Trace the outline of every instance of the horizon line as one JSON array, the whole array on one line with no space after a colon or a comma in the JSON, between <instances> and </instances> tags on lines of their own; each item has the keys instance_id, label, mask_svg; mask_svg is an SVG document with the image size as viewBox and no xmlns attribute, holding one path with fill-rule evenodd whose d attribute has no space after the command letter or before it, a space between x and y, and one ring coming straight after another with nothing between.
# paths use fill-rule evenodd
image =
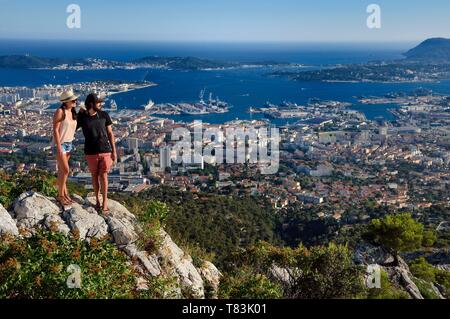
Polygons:
<instances>
[{"instance_id":1,"label":"horizon line","mask_svg":"<svg viewBox=\"0 0 450 319\"><path fill-rule=\"evenodd\" d=\"M83 42L107 42L112 43L116 42L119 43L123 42L146 43L172 43L195 44L203 44L207 43L214 44L291 44L295 45L304 44L406 44L416 42L422 42L428 39L435 38L444 38L439 36L429 37L424 39L396 40L374 40L370 41L366 40L319 40L315 41L309 40L301 41L303 40L210 40L172 40L150 39L112 39L100 38L96 39L92 38L88 39L76 38L48 38L44 37L40 38L18 37L4 37L0 36L0 40L19 41L40 41Z\"/></svg>"}]
</instances>

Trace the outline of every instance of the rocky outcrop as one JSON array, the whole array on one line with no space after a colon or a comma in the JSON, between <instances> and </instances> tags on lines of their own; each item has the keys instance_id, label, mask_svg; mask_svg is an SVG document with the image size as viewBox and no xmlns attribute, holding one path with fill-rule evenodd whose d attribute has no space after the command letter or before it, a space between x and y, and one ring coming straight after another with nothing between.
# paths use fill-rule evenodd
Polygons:
<instances>
[{"instance_id":1,"label":"rocky outcrop","mask_svg":"<svg viewBox=\"0 0 450 319\"><path fill-rule=\"evenodd\" d=\"M70 228L74 233L76 232L79 238L83 240L93 238L104 238L108 233L108 226L102 216L98 215L96 211L91 209L89 210L85 209L79 204L75 203L69 210L64 211L63 216L64 220L66 221Z\"/></svg>"},{"instance_id":2,"label":"rocky outcrop","mask_svg":"<svg viewBox=\"0 0 450 319\"><path fill-rule=\"evenodd\" d=\"M355 248L353 258L356 264L361 264L368 265L372 264L385 265L393 263L395 261L394 256L381 247L372 245L368 243L359 243Z\"/></svg>"},{"instance_id":3,"label":"rocky outcrop","mask_svg":"<svg viewBox=\"0 0 450 319\"><path fill-rule=\"evenodd\" d=\"M91 197L84 199L79 196L74 196L75 203L67 207L62 208L57 205L55 200L34 192L28 192L21 195L14 204L14 211L10 214L0 205L0 234L8 233L18 237L22 233L29 237L38 229L44 229L61 232L66 235L71 233L83 240L90 240L94 238L105 238L110 236L112 242L127 255L137 271L141 274L137 289L146 289L145 278L149 276L166 276L175 277L181 288L173 288L167 295L182 297L181 292L187 292L190 297L199 298L205 298L205 291L208 291L208 296L216 297L221 275L220 271L211 263L205 261L201 267L196 268L191 257L182 250L162 228L159 233L159 243L155 252L151 253L138 248L137 242L142 231L136 217L132 214L121 204L113 200L109 200L110 213L106 216L99 215L94 208L95 199Z\"/></svg>"},{"instance_id":4,"label":"rocky outcrop","mask_svg":"<svg viewBox=\"0 0 450 319\"><path fill-rule=\"evenodd\" d=\"M63 219L60 215L49 215L44 219L43 224L44 228L48 230L54 230L62 233L66 235L70 234L70 229Z\"/></svg>"},{"instance_id":5,"label":"rocky outcrop","mask_svg":"<svg viewBox=\"0 0 450 319\"><path fill-rule=\"evenodd\" d=\"M406 262L399 256L396 263L394 256L381 247L372 245L368 243L360 243L355 247L353 259L354 259L355 263L367 266L368 265L379 265L387 274L390 282L395 286L404 290L414 299L424 299L419 289L414 281L415 278L410 271Z\"/></svg>"},{"instance_id":6,"label":"rocky outcrop","mask_svg":"<svg viewBox=\"0 0 450 319\"><path fill-rule=\"evenodd\" d=\"M31 233L36 226L41 226L48 217L53 216L59 216L60 210L58 206L48 198L40 194L33 192L28 192L20 195L14 204L14 216L17 221L17 227Z\"/></svg>"},{"instance_id":7,"label":"rocky outcrop","mask_svg":"<svg viewBox=\"0 0 450 319\"><path fill-rule=\"evenodd\" d=\"M14 236L18 236L19 232L15 222L12 217L0 203L0 235L4 235L9 234Z\"/></svg>"},{"instance_id":8,"label":"rocky outcrop","mask_svg":"<svg viewBox=\"0 0 450 319\"><path fill-rule=\"evenodd\" d=\"M410 296L414 299L424 299L419 289L413 280L413 276L410 271L408 266L400 256L398 259L398 266L392 267L384 267L387 272L389 276L390 281L406 290Z\"/></svg>"},{"instance_id":9,"label":"rocky outcrop","mask_svg":"<svg viewBox=\"0 0 450 319\"><path fill-rule=\"evenodd\" d=\"M149 274L152 276L158 276L162 274L162 269L158 259L156 255L151 255L145 251L139 250L135 244L131 244L124 247L123 250L130 258L139 262L138 269L141 273L145 274Z\"/></svg>"},{"instance_id":10,"label":"rocky outcrop","mask_svg":"<svg viewBox=\"0 0 450 319\"><path fill-rule=\"evenodd\" d=\"M220 279L222 276L221 272L218 270L214 264L208 261L204 261L202 265L198 270L204 282L205 289L205 293L208 293L210 298L214 298L215 299L219 297L217 293L219 289Z\"/></svg>"},{"instance_id":11,"label":"rocky outcrop","mask_svg":"<svg viewBox=\"0 0 450 319\"><path fill-rule=\"evenodd\" d=\"M108 224L110 231L117 246L123 248L136 242L138 238L138 236L134 228L132 223L128 220L123 218L121 219L111 216L107 216L106 223Z\"/></svg>"},{"instance_id":12,"label":"rocky outcrop","mask_svg":"<svg viewBox=\"0 0 450 319\"><path fill-rule=\"evenodd\" d=\"M273 264L270 268L268 273L270 278L279 283L285 288L288 289L295 281L293 274L299 274L301 270L295 269L290 269L277 266L279 265Z\"/></svg>"},{"instance_id":13,"label":"rocky outcrop","mask_svg":"<svg viewBox=\"0 0 450 319\"><path fill-rule=\"evenodd\" d=\"M199 272L193 264L192 257L188 255L176 245L165 231L161 229L160 234L162 241L157 253L166 267L172 275L174 275L180 279L180 284L185 287L189 288L191 296L198 298L204 296L204 285L203 280Z\"/></svg>"}]
</instances>

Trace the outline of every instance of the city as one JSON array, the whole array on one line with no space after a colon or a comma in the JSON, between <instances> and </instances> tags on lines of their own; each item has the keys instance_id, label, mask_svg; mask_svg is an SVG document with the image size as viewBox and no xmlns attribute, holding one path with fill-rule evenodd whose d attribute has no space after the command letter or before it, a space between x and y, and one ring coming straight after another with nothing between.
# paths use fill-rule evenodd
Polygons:
<instances>
[{"instance_id":1,"label":"city","mask_svg":"<svg viewBox=\"0 0 450 319\"><path fill-rule=\"evenodd\" d=\"M396 122L381 120L369 121L362 113L348 109L346 104L326 102L305 107L296 106L304 119L281 128L280 170L277 174L266 176L257 174L257 165L247 164L204 163L203 155L200 163L178 165L173 163L175 154L162 155L164 150L168 153L175 142L170 141L170 135L178 126L194 130L194 123L180 122L155 116L144 110L111 110L118 145L119 159L110 177L111 190L135 193L163 185L196 193L204 192L221 194L263 196L269 198L274 208L280 209L298 202L307 207L316 206L321 208L320 217L347 220L363 219L369 216L351 216L352 209L360 208L369 203L376 207L385 205L413 210L438 204L447 206L450 199L448 195L450 176L447 168L450 163L450 156L446 147L449 121L450 96L430 94L416 97L364 99L364 103L404 103L396 112ZM27 100L31 90L23 88L14 92L22 98L14 102L13 107L2 107L0 119L1 151L2 168L7 171L26 171L36 168L56 171L56 161L52 159L50 142L52 114L45 110L34 110ZM91 180L80 151L84 139L78 134L75 159L70 179L92 190ZM219 129L267 126L267 121L263 120L233 121L218 125L204 123L203 130L215 128ZM46 156L46 160L37 162L19 160L33 154ZM38 94L57 95L57 88L37 89ZM15 160L8 160L8 156L13 156ZM3 101L9 95L3 94ZM97 84L98 89L106 88ZM222 143L226 145L226 136Z\"/></svg>"},{"instance_id":2,"label":"city","mask_svg":"<svg viewBox=\"0 0 450 319\"><path fill-rule=\"evenodd\" d=\"M426 3L381 0L376 3L323 1L317 2L255 0L239 1L135 1L124 3L80 0L70 4L52 1L2 3L0 13L0 302L12 304L17 314L24 309L47 311L61 300L78 299L106 303L104 308L129 315L142 303L146 314L164 313L168 317L281 317L283 310L301 314L308 305L316 316L327 310L363 316L375 309L385 311L383 300L392 299L397 308L405 298L411 311L432 302L433 310L450 297L450 46L449 1L431 0ZM20 306L27 300L35 300L32 307ZM120 307L113 306L109 300L118 300Z\"/></svg>"}]
</instances>

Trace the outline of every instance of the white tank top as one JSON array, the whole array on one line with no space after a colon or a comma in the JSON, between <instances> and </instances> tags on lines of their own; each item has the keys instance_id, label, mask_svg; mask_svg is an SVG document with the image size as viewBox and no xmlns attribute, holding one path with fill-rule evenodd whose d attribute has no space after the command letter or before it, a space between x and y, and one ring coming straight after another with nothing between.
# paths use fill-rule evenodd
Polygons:
<instances>
[{"instance_id":1,"label":"white tank top","mask_svg":"<svg viewBox=\"0 0 450 319\"><path fill-rule=\"evenodd\" d=\"M60 134L60 143L72 142L74 139L75 134L77 125L77 121L73 119L72 114L71 112L67 112L63 109L65 113L65 117L63 121L61 121L59 132Z\"/></svg>"}]
</instances>

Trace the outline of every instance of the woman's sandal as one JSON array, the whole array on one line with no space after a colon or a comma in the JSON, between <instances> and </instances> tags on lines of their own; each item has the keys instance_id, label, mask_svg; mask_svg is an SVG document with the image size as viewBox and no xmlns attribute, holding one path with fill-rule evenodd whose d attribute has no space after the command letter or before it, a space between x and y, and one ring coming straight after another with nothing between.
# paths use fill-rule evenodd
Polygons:
<instances>
[{"instance_id":1,"label":"woman's sandal","mask_svg":"<svg viewBox=\"0 0 450 319\"><path fill-rule=\"evenodd\" d=\"M72 199L72 197L68 195L68 196L64 198L68 201L68 202L72 204L76 202Z\"/></svg>"},{"instance_id":2,"label":"woman's sandal","mask_svg":"<svg viewBox=\"0 0 450 319\"><path fill-rule=\"evenodd\" d=\"M110 210L108 209L104 210L102 207L101 212L102 214L106 216L108 216L110 212Z\"/></svg>"},{"instance_id":3,"label":"woman's sandal","mask_svg":"<svg viewBox=\"0 0 450 319\"><path fill-rule=\"evenodd\" d=\"M67 206L71 204L69 201L68 203L64 196L58 196L57 199L58 203L62 206L65 207L63 206Z\"/></svg>"}]
</instances>

